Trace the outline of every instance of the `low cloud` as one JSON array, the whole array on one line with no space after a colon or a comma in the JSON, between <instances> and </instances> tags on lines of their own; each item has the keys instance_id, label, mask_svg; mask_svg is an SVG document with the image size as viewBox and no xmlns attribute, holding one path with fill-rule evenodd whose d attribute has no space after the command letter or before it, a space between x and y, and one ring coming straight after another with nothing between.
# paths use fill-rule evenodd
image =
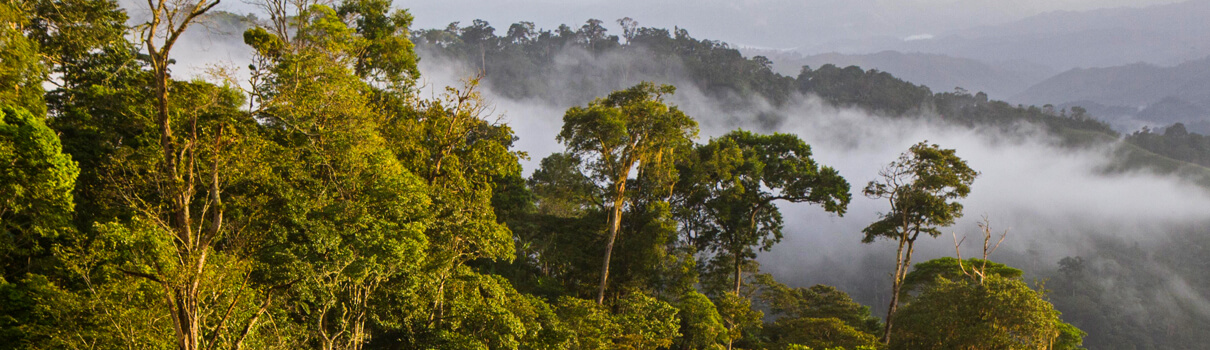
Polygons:
<instances>
[{"instance_id":1,"label":"low cloud","mask_svg":"<svg viewBox=\"0 0 1210 350\"><path fill-rule=\"evenodd\" d=\"M1027 123L1008 128L974 128L945 124L925 116L893 118L877 116L857 108L836 108L813 96L799 96L795 102L777 109L761 101L747 101L752 109L730 112L723 104L682 81L656 83L675 83L679 90L669 101L700 121L702 132L701 143L739 127L753 131L793 133L811 145L818 163L836 168L852 185L853 200L843 218L826 212L816 205L779 203L786 220L785 240L758 258L763 270L794 286L823 284L836 285L877 310L885 307L895 247L892 242L861 243L861 230L889 208L887 202L861 196L861 188L876 177L879 169L916 143L925 140L953 150L980 173L968 198L962 200L965 216L938 238L920 238L914 262L955 255L951 234L970 235L963 256L979 255L977 222L987 216L995 232L1008 230L1008 240L991 258L1025 270L1029 279L1055 270L1061 257L1095 254L1098 240L1110 239L1148 247L1168 241L1169 234L1210 222L1210 197L1204 188L1175 177L1141 171L1108 173L1101 170L1114 162L1113 153L1119 144L1111 143L1089 148L1067 148L1041 130ZM485 88L485 95L519 135L518 149L529 152L531 159L523 162L527 175L541 158L564 148L555 141L564 111L574 104L552 103L550 98L508 99ZM439 60L422 61L422 73L434 87L455 84L471 70ZM1166 273L1163 288L1171 289L1163 298L1204 306L1206 298L1175 274ZM578 57L560 65L612 65L603 58ZM757 121L759 115L780 115L786 118L774 128ZM614 89L627 87L616 81ZM1119 295L1129 299L1130 290Z\"/></svg>"}]
</instances>

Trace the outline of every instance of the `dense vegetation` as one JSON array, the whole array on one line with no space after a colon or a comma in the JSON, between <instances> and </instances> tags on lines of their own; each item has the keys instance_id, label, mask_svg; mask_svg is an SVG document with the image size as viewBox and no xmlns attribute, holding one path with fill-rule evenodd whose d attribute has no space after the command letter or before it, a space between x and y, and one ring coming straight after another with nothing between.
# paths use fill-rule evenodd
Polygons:
<instances>
[{"instance_id":1,"label":"dense vegetation","mask_svg":"<svg viewBox=\"0 0 1210 350\"><path fill-rule=\"evenodd\" d=\"M935 93L882 72L826 65L791 78L774 74L765 58L747 59L724 44L622 20L625 41L608 34L599 21L549 32L518 22L501 38L488 23L411 33L411 15L382 0L349 0L335 4L275 1L265 2L268 18L242 35L256 53L248 82L172 79L173 44L214 2L176 9L171 3L151 3L152 23L132 29L116 3L103 0L27 0L0 2L0 16L13 25L2 27L0 151L0 342L18 348L215 348L668 349L1079 348L1082 332L1061 320L1040 287L1027 285L1019 270L980 261L980 274L954 269L953 259L911 264L912 246L921 233L933 237L962 214L960 202L977 176L952 150L921 142L888 165L884 177L868 183L863 194L887 200L891 210L864 231L866 240L891 239L901 244L888 324L834 286L790 287L763 273L753 258L782 239L783 219L775 203L805 203L842 216L851 198L849 179L812 159L811 147L794 135L739 130L698 143L694 118L667 101L675 87L632 81L651 77L691 85L720 100L785 105L804 92L894 117L934 113L949 121L982 126L1033 123L1059 135L1116 134L1088 116L1006 104L962 91ZM492 89L513 97L545 98L569 106L559 138L567 151L544 157L530 178L523 178L511 127L491 121L475 79L431 99L416 92L418 49L428 59L475 63ZM583 80L549 84L560 55L616 55L622 62L613 67L573 67ZM1080 260L1067 260L1056 293L1085 288Z\"/></svg>"},{"instance_id":2,"label":"dense vegetation","mask_svg":"<svg viewBox=\"0 0 1210 350\"><path fill-rule=\"evenodd\" d=\"M1178 160L1203 166L1210 167L1210 136L1189 132L1182 123L1176 123L1164 129L1162 133L1153 131L1146 127L1127 136L1126 141L1148 150Z\"/></svg>"},{"instance_id":3,"label":"dense vegetation","mask_svg":"<svg viewBox=\"0 0 1210 350\"><path fill-rule=\"evenodd\" d=\"M579 104L613 90L632 85L640 79L680 82L700 89L724 108L743 111L765 102L777 106L796 102L796 94L816 95L836 105L860 107L890 117L933 116L945 121L967 126L1013 128L1023 123L1038 126L1058 137L1063 145L1083 145L1109 142L1120 137L1109 125L1096 119L1083 108L1058 109L1050 105L1038 106L1011 105L1002 101L989 100L986 94L957 88L953 91L932 92L928 87L913 84L881 71L827 64L814 68L805 66L797 77L783 76L772 71L772 62L761 56L746 58L738 50L718 41L695 39L684 29L672 30L640 27L632 20L622 18L623 36L608 35L600 20L590 20L578 29L564 25L555 30L540 30L527 21L513 24L500 36L488 22L477 20L467 27L452 22L447 28L417 31L412 37L421 53L459 62L482 74L492 90L506 97L540 99L559 105ZM1139 147L1145 154L1123 154L1120 161L1128 168L1145 168L1166 173L1178 171L1164 160L1140 159L1162 157L1206 166L1210 149L1190 137L1171 138L1161 142L1141 137L1126 137L1125 142ZM771 130L787 118L774 111L758 115L761 122ZM1210 185L1205 169L1182 172L1199 178L1199 182Z\"/></svg>"}]
</instances>

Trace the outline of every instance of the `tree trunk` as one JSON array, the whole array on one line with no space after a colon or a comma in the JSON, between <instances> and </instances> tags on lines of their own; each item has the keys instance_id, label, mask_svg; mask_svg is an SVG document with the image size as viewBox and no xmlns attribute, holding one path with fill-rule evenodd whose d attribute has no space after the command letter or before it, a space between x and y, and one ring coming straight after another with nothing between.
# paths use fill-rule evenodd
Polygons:
<instances>
[{"instance_id":1,"label":"tree trunk","mask_svg":"<svg viewBox=\"0 0 1210 350\"><path fill-rule=\"evenodd\" d=\"M737 296L740 295L741 288L742 282L742 259L739 250L734 254L735 274L735 292Z\"/></svg>"},{"instance_id":2,"label":"tree trunk","mask_svg":"<svg viewBox=\"0 0 1210 350\"><path fill-rule=\"evenodd\" d=\"M893 317L897 309L901 285L901 278L902 272L905 268L903 258L903 254L906 243L906 236L900 238L896 256L896 268L893 276L892 287L892 294L889 305L884 327L884 332L882 340L883 344L889 344L891 336L893 324Z\"/></svg>"},{"instance_id":3,"label":"tree trunk","mask_svg":"<svg viewBox=\"0 0 1210 350\"><path fill-rule=\"evenodd\" d=\"M745 248L734 242L731 245L733 249L735 268L735 292L737 296L740 295L742 283L742 255ZM755 218L764 204L759 204L753 209L749 219L751 234L755 235L757 223ZM734 239L738 240L737 235L732 235Z\"/></svg>"},{"instance_id":4,"label":"tree trunk","mask_svg":"<svg viewBox=\"0 0 1210 350\"><path fill-rule=\"evenodd\" d=\"M609 225L607 243L603 261L600 286L599 287L597 300L599 305L603 303L609 273L611 256L612 251L620 225L620 220L622 213L625 197L624 197L626 181L624 176L622 181L616 186L615 195L609 221Z\"/></svg>"},{"instance_id":5,"label":"tree trunk","mask_svg":"<svg viewBox=\"0 0 1210 350\"><path fill-rule=\"evenodd\" d=\"M893 316L897 311L902 285L910 267L911 258L914 252L914 244L917 233L909 238L905 237L900 243L897 258L897 266L892 288L893 292L888 312L886 324L884 330L883 342L889 345L893 323ZM906 244L906 253L904 250Z\"/></svg>"},{"instance_id":6,"label":"tree trunk","mask_svg":"<svg viewBox=\"0 0 1210 350\"><path fill-rule=\"evenodd\" d=\"M163 156L161 181L165 183L161 193L170 201L168 225L178 240L176 248L185 275L183 279L171 278L152 279L164 286L180 350L198 350L201 344L201 335L199 295L210 241L215 234L205 237L200 224L196 233L192 230L195 223L191 215L190 206L194 198L194 168L196 161L194 151L198 139L195 119L189 141L181 150L177 149L169 111L169 89L171 81L168 68L170 53L175 43L195 18L204 14L217 5L222 0L200 0L196 2L174 3L161 0L147 2L152 17L144 33L143 42L152 61L156 114ZM217 185L217 165L212 169L214 177L211 190L216 206L221 205ZM221 209L216 208L213 230L217 232L222 219ZM178 24L173 20L180 9L185 11ZM163 39L158 49L155 42L158 37ZM167 28L162 27L166 19Z\"/></svg>"}]
</instances>

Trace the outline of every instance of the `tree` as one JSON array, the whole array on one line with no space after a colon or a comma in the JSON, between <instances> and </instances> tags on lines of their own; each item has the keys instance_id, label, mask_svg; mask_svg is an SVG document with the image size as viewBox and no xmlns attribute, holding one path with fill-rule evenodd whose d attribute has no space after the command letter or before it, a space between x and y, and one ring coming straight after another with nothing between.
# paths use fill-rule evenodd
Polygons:
<instances>
[{"instance_id":1,"label":"tree","mask_svg":"<svg viewBox=\"0 0 1210 350\"><path fill-rule=\"evenodd\" d=\"M752 309L751 300L736 293L727 292L717 297L714 301L727 332L727 349L731 350L736 342L757 335L761 329L763 312Z\"/></svg>"},{"instance_id":2,"label":"tree","mask_svg":"<svg viewBox=\"0 0 1210 350\"><path fill-rule=\"evenodd\" d=\"M1058 348L1056 342L1063 332L1059 327L1073 328L1059 320L1058 313L1049 302L1044 300L1041 292L1033 290L1022 280L991 274L980 283L965 276L956 280L939 277L920 295L895 315L897 321L902 327L891 344L891 349L1045 349ZM1069 329L1066 333L1074 333Z\"/></svg>"},{"instance_id":3,"label":"tree","mask_svg":"<svg viewBox=\"0 0 1210 350\"><path fill-rule=\"evenodd\" d=\"M599 190L588 176L583 174L581 159L570 154L564 153L555 153L541 160L539 168L535 170L528 181L528 185L534 192L538 199L538 208L540 212L559 217L573 217L583 215L584 211L601 207Z\"/></svg>"},{"instance_id":4,"label":"tree","mask_svg":"<svg viewBox=\"0 0 1210 350\"><path fill-rule=\"evenodd\" d=\"M787 347L794 344L808 346L812 348L829 348L840 346L851 348L859 346L876 346L878 342L877 334L881 329L880 321L870 315L869 308L853 301L848 295L834 287L823 285L818 285L807 288L791 288L774 280L769 274L759 274L755 283L760 286L757 299L777 318L772 322L765 325L764 332L768 341Z\"/></svg>"},{"instance_id":5,"label":"tree","mask_svg":"<svg viewBox=\"0 0 1210 350\"><path fill-rule=\"evenodd\" d=\"M938 278L942 278L954 280L967 276L971 273L972 267L978 268L979 272L987 276L998 275L1007 278L1020 279L1024 271L999 263L979 258L969 258L960 262L958 258L944 257L920 263L913 266L913 271L904 278L901 298L909 298L910 294L922 292L934 281Z\"/></svg>"},{"instance_id":6,"label":"tree","mask_svg":"<svg viewBox=\"0 0 1210 350\"><path fill-rule=\"evenodd\" d=\"M607 238L597 302L603 304L608 280L610 259L619 228L627 194L626 187L632 169L637 167L640 172L669 172L673 170L671 153L677 146L687 144L697 133L697 122L673 106L668 106L663 101L663 97L674 92L675 88L669 85L658 86L645 82L625 90L612 92L608 97L595 99L586 107L574 107L565 112L563 129L557 139L566 146L569 153L585 159L596 180L603 182L610 209Z\"/></svg>"},{"instance_id":7,"label":"tree","mask_svg":"<svg viewBox=\"0 0 1210 350\"><path fill-rule=\"evenodd\" d=\"M527 44L534 40L538 34L535 30L535 26L533 22L523 21L510 25L510 26L506 34L510 44L518 45Z\"/></svg>"},{"instance_id":8,"label":"tree","mask_svg":"<svg viewBox=\"0 0 1210 350\"><path fill-rule=\"evenodd\" d=\"M599 45L606 40L606 35L607 29L602 25L604 22L598 19L589 19L586 22L577 33L580 41L592 52L596 52Z\"/></svg>"},{"instance_id":9,"label":"tree","mask_svg":"<svg viewBox=\"0 0 1210 350\"><path fill-rule=\"evenodd\" d=\"M273 32L260 27L245 31L245 41L257 51L260 61L256 114L274 143L272 180L264 186L265 197L277 207L272 220L259 227L267 235L265 244L256 251L263 263L258 272L263 284L293 286L286 303L301 306L289 310L303 341L329 349L359 349L376 340L374 336L410 326L412 321L451 309L440 302L446 294L469 299L468 305L482 299L482 294L465 293L463 288L442 289L433 285L445 278L460 278L493 291L484 294L508 294L494 279L482 279L459 264L445 266L451 259L462 263L461 250L435 258L434 253L453 250L432 233L456 235L464 231L437 225L446 216L445 175L461 169L452 149L461 143L458 135L435 138L416 121L446 122L465 115L450 116L443 103L434 103L431 110L414 110L403 104L415 70L413 53L378 51L412 47L405 40L407 13L386 14L387 5L373 2L348 2L335 9L320 4L297 8L298 17L274 17L270 29L289 28L292 20L299 26L295 31ZM472 191L470 184L463 190L476 200L451 199L472 204L490 203L490 192ZM500 231L477 226L479 235L500 235ZM433 148L441 148L446 160L429 158ZM472 210L472 215L491 215L492 211ZM459 330L459 325L446 323L449 329ZM435 263L441 270L424 270ZM424 137L435 144L415 142ZM449 128L464 132L461 124ZM478 320L489 324L499 319Z\"/></svg>"},{"instance_id":10,"label":"tree","mask_svg":"<svg viewBox=\"0 0 1210 350\"><path fill-rule=\"evenodd\" d=\"M1007 235L1007 230L993 246L989 219L985 217L979 225L983 235L982 258L961 259L961 241L954 234L954 241L957 258L939 258L917 265L905 279L906 290L923 289L920 295L907 304L901 313L895 316L905 319L905 327L891 345L896 349L934 348L941 349L1078 349L1082 343L1084 332L1059 320L1059 313L1044 297L1044 290L1033 291L1021 278L1021 270L987 260L990 254L996 250Z\"/></svg>"},{"instance_id":11,"label":"tree","mask_svg":"<svg viewBox=\"0 0 1210 350\"><path fill-rule=\"evenodd\" d=\"M680 322L677 309L668 303L636 291L627 294L618 300L615 306L618 311L614 316L615 322L619 328L619 334L615 336L615 344L614 349L626 349L633 350L669 348L674 340L682 334L678 333Z\"/></svg>"},{"instance_id":12,"label":"tree","mask_svg":"<svg viewBox=\"0 0 1210 350\"><path fill-rule=\"evenodd\" d=\"M0 4L0 22L5 23L0 30L0 61L5 62L0 69L0 105L23 108L37 115L43 115L45 111L42 84L46 77L47 72L41 58L38 43L26 37L26 32L30 26L30 19L34 14L23 6L26 2L6 1Z\"/></svg>"},{"instance_id":13,"label":"tree","mask_svg":"<svg viewBox=\"0 0 1210 350\"><path fill-rule=\"evenodd\" d=\"M414 45L408 37L413 18L407 11L391 11L391 0L348 0L341 3L337 9L338 16L355 18L356 33L365 42L363 49L355 52L356 60L353 66L357 75L364 80L379 87L395 93L406 93L412 88L420 74L417 64L419 59L414 49Z\"/></svg>"},{"instance_id":14,"label":"tree","mask_svg":"<svg viewBox=\"0 0 1210 350\"><path fill-rule=\"evenodd\" d=\"M724 348L721 344L728 341L727 329L724 325L718 310L707 296L691 289L682 295L676 305L679 310L679 316L681 320L680 332L681 336L678 348L685 350L694 349L705 349L718 350Z\"/></svg>"},{"instance_id":15,"label":"tree","mask_svg":"<svg viewBox=\"0 0 1210 350\"><path fill-rule=\"evenodd\" d=\"M711 262L717 265L729 265L733 274L734 293L741 293L743 266L756 257L756 250L767 251L782 238L783 219L775 202L813 203L822 205L826 211L843 215L850 200L849 184L831 167L817 165L811 157L811 148L796 136L787 134L760 135L739 129L696 148L696 163L685 167L679 187L683 192L685 209L694 213L684 224L696 231L696 242L702 249L716 253Z\"/></svg>"},{"instance_id":16,"label":"tree","mask_svg":"<svg viewBox=\"0 0 1210 350\"><path fill-rule=\"evenodd\" d=\"M620 331L618 327L604 305L598 304L588 300L565 296L558 298L556 305L557 312L564 325L573 335L568 347L569 349L584 350L609 349L612 342L612 337Z\"/></svg>"},{"instance_id":17,"label":"tree","mask_svg":"<svg viewBox=\"0 0 1210 350\"><path fill-rule=\"evenodd\" d=\"M756 283L760 287L758 299L768 308L772 315L782 318L836 318L851 327L862 332L874 334L881 330L880 322L877 317L872 317L868 307L855 302L845 293L834 287L825 285L817 285L807 288L791 288L773 279L771 275L765 274L759 274Z\"/></svg>"},{"instance_id":18,"label":"tree","mask_svg":"<svg viewBox=\"0 0 1210 350\"><path fill-rule=\"evenodd\" d=\"M220 170L217 165L208 173L200 177L193 171L197 166L197 145L210 143L218 150L222 142L221 131L209 142L197 139L197 132L181 135L174 131L174 125L170 111L169 88L171 84L169 69L171 50L195 19L218 5L220 0L173 1L157 0L148 2L151 19L145 24L141 39L149 56L154 78L152 82L156 99L156 110L162 155L160 174L164 178L163 198L170 200L165 229L175 236L178 255L186 258L182 265L190 266L180 282L157 278L169 289L169 306L180 350L197 350L202 340L200 317L204 310L199 309L199 285L204 277L206 262L212 244L220 231L224 212L221 206ZM214 204L216 209L194 218L195 187L199 185L208 190L205 198L207 206ZM191 115L183 125L197 125L197 115Z\"/></svg>"},{"instance_id":19,"label":"tree","mask_svg":"<svg viewBox=\"0 0 1210 350\"><path fill-rule=\"evenodd\" d=\"M958 157L954 149L942 149L939 145L921 142L914 145L906 152L879 172L879 179L870 181L863 191L866 196L875 199L886 199L890 205L890 211L879 215L879 220L863 229L865 243L871 243L878 238L897 240L896 268L892 278L892 295L883 336L883 343L889 343L903 283L909 269L916 240L922 232L936 238L941 232L936 228L950 225L962 215L962 205L953 200L966 197L970 191L970 186L978 174L967 165L965 161Z\"/></svg>"},{"instance_id":20,"label":"tree","mask_svg":"<svg viewBox=\"0 0 1210 350\"><path fill-rule=\"evenodd\" d=\"M23 109L4 106L0 110L0 278L15 280L32 271L30 260L44 253L49 241L70 228L73 203L72 192L79 169L69 155L63 154L59 138L45 123L42 117L35 116Z\"/></svg>"},{"instance_id":21,"label":"tree","mask_svg":"<svg viewBox=\"0 0 1210 350\"><path fill-rule=\"evenodd\" d=\"M615 21L622 27L623 31L623 36L627 41L627 45L635 37L637 33L636 29L638 28L638 22L629 17L624 17Z\"/></svg>"}]
</instances>

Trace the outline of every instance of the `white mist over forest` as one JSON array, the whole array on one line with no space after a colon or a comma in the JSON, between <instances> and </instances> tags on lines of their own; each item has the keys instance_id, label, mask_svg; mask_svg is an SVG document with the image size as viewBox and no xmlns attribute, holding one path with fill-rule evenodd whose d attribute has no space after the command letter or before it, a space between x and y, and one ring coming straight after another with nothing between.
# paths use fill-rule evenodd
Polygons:
<instances>
[{"instance_id":1,"label":"white mist over forest","mask_svg":"<svg viewBox=\"0 0 1210 350\"><path fill-rule=\"evenodd\" d=\"M935 239L922 238L914 262L955 255L952 235L965 238L963 257L979 257L982 233L976 224L987 218L996 234L1008 230L1006 241L990 258L1022 268L1032 278L1054 271L1060 258L1093 254L1102 238L1153 247L1169 241L1172 233L1210 223L1210 191L1180 177L1141 170L1122 172L1106 171L1114 162L1116 143L1075 149L1061 146L1059 140L1033 125L1022 123L1011 129L962 127L923 118L887 118L856 108L835 107L813 96L797 96L794 103L776 109L761 101L747 101L757 109L731 112L686 81L656 82L677 85L677 93L668 100L696 119L701 125L699 144L738 128L767 133L777 132L795 134L811 146L815 161L835 168L850 182L853 200L843 218L810 204L779 203L786 220L785 240L760 256L761 270L796 286L823 284L838 286L876 309L883 309L893 263L894 242L861 243L861 230L889 208L885 200L865 198L860 192L867 182L876 179L880 169L914 144L925 140L954 150L980 173L964 203L964 217ZM495 94L488 85L479 89L495 108L493 115L516 130L518 150L527 152L530 159L522 161L526 175L532 172L542 158L564 149L556 140L566 108L542 99L514 100ZM443 86L461 86L476 70L435 58L420 62L429 93L440 93ZM1172 296L1198 306L1198 310L1210 318L1210 301L1188 289L1188 283L1175 274L1160 274ZM594 58L571 53L563 64L611 66L621 65L610 57ZM757 121L758 114L772 112L787 118L771 130ZM551 66L553 72L567 69Z\"/></svg>"},{"instance_id":2,"label":"white mist over forest","mask_svg":"<svg viewBox=\"0 0 1210 350\"><path fill-rule=\"evenodd\" d=\"M862 0L856 1L412 0L0 0L0 345L17 349L505 349L913 350L938 349L1158 350L1200 348L1210 337L1210 168L1210 8L1210 0Z\"/></svg>"}]
</instances>

